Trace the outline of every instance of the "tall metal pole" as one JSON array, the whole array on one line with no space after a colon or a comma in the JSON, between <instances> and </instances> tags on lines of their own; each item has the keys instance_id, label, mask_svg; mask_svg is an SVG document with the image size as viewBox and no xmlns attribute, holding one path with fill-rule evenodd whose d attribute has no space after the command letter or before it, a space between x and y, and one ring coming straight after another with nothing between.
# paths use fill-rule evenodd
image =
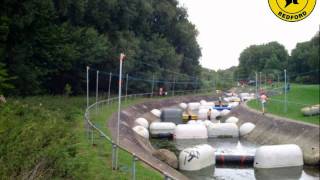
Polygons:
<instances>
[{"instance_id":1,"label":"tall metal pole","mask_svg":"<svg viewBox=\"0 0 320 180\"><path fill-rule=\"evenodd\" d=\"M284 104L284 111L286 114L287 110L287 79L286 75L287 77L286 72L286 68L284 71L284 76L285 84L284 91L285 95L284 100L285 101Z\"/></svg>"},{"instance_id":2,"label":"tall metal pole","mask_svg":"<svg viewBox=\"0 0 320 180\"><path fill-rule=\"evenodd\" d=\"M267 72L265 75L265 90L267 87Z\"/></svg>"},{"instance_id":3,"label":"tall metal pole","mask_svg":"<svg viewBox=\"0 0 320 180\"><path fill-rule=\"evenodd\" d=\"M108 104L109 102L110 96L111 84L112 78L112 74L110 71L109 76L109 80L108 93Z\"/></svg>"},{"instance_id":4,"label":"tall metal pole","mask_svg":"<svg viewBox=\"0 0 320 180\"><path fill-rule=\"evenodd\" d=\"M175 75L173 78L172 92L172 96L174 96L175 86Z\"/></svg>"},{"instance_id":5,"label":"tall metal pole","mask_svg":"<svg viewBox=\"0 0 320 180\"><path fill-rule=\"evenodd\" d=\"M151 97L153 97L154 89L154 76L153 74L152 82L151 95Z\"/></svg>"},{"instance_id":6,"label":"tall metal pole","mask_svg":"<svg viewBox=\"0 0 320 180\"><path fill-rule=\"evenodd\" d=\"M197 83L198 79L196 77L195 88L195 95L197 92L197 87L198 81Z\"/></svg>"},{"instance_id":7,"label":"tall metal pole","mask_svg":"<svg viewBox=\"0 0 320 180\"><path fill-rule=\"evenodd\" d=\"M89 105L89 68L90 70L89 66L86 67L87 77L87 109Z\"/></svg>"},{"instance_id":8,"label":"tall metal pole","mask_svg":"<svg viewBox=\"0 0 320 180\"><path fill-rule=\"evenodd\" d=\"M128 83L128 74L126 74L126 90L125 94L126 93L125 99L127 102L127 97Z\"/></svg>"},{"instance_id":9,"label":"tall metal pole","mask_svg":"<svg viewBox=\"0 0 320 180\"><path fill-rule=\"evenodd\" d=\"M255 74L255 79L256 83L255 81L256 88L255 90L256 92L256 98L258 101L258 75L256 71Z\"/></svg>"},{"instance_id":10,"label":"tall metal pole","mask_svg":"<svg viewBox=\"0 0 320 180\"><path fill-rule=\"evenodd\" d=\"M261 90L261 72L259 72L259 87Z\"/></svg>"},{"instance_id":11,"label":"tall metal pole","mask_svg":"<svg viewBox=\"0 0 320 180\"><path fill-rule=\"evenodd\" d=\"M120 128L120 118L121 102L121 96L122 80L122 66L123 60L125 57L125 56L122 52L120 55L120 62L119 77L119 81L118 98L118 111L117 132L117 143L118 147L120 143L119 141L119 137L120 133L119 134ZM118 167L118 149L117 147L116 154L116 161L115 166L116 164L116 170Z\"/></svg>"},{"instance_id":12,"label":"tall metal pole","mask_svg":"<svg viewBox=\"0 0 320 180\"><path fill-rule=\"evenodd\" d=\"M98 95L99 91L98 93L99 85L99 70L97 70L96 73L96 104L98 101ZM96 107L97 107L97 106L96 105Z\"/></svg>"}]
</instances>

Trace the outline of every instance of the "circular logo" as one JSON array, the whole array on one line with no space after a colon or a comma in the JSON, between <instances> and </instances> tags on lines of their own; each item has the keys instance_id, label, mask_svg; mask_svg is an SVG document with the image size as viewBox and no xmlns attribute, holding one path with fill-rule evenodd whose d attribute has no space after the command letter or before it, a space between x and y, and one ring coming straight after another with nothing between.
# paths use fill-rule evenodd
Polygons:
<instances>
[{"instance_id":1,"label":"circular logo","mask_svg":"<svg viewBox=\"0 0 320 180\"><path fill-rule=\"evenodd\" d=\"M299 21L304 19L311 14L316 4L316 0L268 0L270 8L275 15L279 18L285 21L294 22Z\"/></svg>"}]
</instances>

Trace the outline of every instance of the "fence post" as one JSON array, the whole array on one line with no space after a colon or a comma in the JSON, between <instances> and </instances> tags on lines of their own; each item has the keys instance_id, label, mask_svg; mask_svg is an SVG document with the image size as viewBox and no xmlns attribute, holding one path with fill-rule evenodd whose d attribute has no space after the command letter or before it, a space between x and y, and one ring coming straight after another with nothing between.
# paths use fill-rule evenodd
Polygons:
<instances>
[{"instance_id":1,"label":"fence post","mask_svg":"<svg viewBox=\"0 0 320 180\"><path fill-rule=\"evenodd\" d=\"M117 152L116 148L117 150L117 146L112 140L112 170L116 170L116 164L115 166L116 162L115 164L116 160L116 150Z\"/></svg>"},{"instance_id":2,"label":"fence post","mask_svg":"<svg viewBox=\"0 0 320 180\"><path fill-rule=\"evenodd\" d=\"M261 89L261 72L259 72L259 89Z\"/></svg>"},{"instance_id":3,"label":"fence post","mask_svg":"<svg viewBox=\"0 0 320 180\"><path fill-rule=\"evenodd\" d=\"M98 95L99 81L99 70L97 70L96 73L96 103L98 102ZM97 112L98 105L96 104L96 114Z\"/></svg>"},{"instance_id":4,"label":"fence post","mask_svg":"<svg viewBox=\"0 0 320 180\"><path fill-rule=\"evenodd\" d=\"M284 98L284 111L286 114L287 110L287 77L286 68L284 71L284 83L285 81L284 90L285 95Z\"/></svg>"},{"instance_id":5,"label":"fence post","mask_svg":"<svg viewBox=\"0 0 320 180\"><path fill-rule=\"evenodd\" d=\"M132 180L135 180L136 178L136 161L138 160L136 156L134 155L136 154L133 154L132 165Z\"/></svg>"},{"instance_id":6,"label":"fence post","mask_svg":"<svg viewBox=\"0 0 320 180\"><path fill-rule=\"evenodd\" d=\"M91 127L91 141L92 147L94 144L94 129L95 128Z\"/></svg>"},{"instance_id":7,"label":"fence post","mask_svg":"<svg viewBox=\"0 0 320 180\"><path fill-rule=\"evenodd\" d=\"M112 78L112 74L110 71L109 76L109 80L108 93L108 105L109 103L110 96L111 84Z\"/></svg>"},{"instance_id":8,"label":"fence post","mask_svg":"<svg viewBox=\"0 0 320 180\"><path fill-rule=\"evenodd\" d=\"M258 79L258 76L256 71L255 74L255 79L256 83L255 81L256 89L256 98L258 102L258 81L257 83Z\"/></svg>"},{"instance_id":9,"label":"fence post","mask_svg":"<svg viewBox=\"0 0 320 180\"><path fill-rule=\"evenodd\" d=\"M176 95L175 94L175 77L174 75L173 84L173 89L172 96Z\"/></svg>"},{"instance_id":10,"label":"fence post","mask_svg":"<svg viewBox=\"0 0 320 180\"><path fill-rule=\"evenodd\" d=\"M87 71L87 109L89 105L89 71L90 67L88 66L86 67L87 69L86 73Z\"/></svg>"},{"instance_id":11,"label":"fence post","mask_svg":"<svg viewBox=\"0 0 320 180\"><path fill-rule=\"evenodd\" d=\"M152 82L151 95L151 97L153 97L154 89L154 76L153 74Z\"/></svg>"}]
</instances>

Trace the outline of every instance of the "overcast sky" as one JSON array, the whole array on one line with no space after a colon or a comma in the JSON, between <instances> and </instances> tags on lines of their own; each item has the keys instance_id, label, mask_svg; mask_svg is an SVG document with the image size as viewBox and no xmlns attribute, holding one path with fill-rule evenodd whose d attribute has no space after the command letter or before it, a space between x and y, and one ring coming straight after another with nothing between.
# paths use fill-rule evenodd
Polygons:
<instances>
[{"instance_id":1,"label":"overcast sky","mask_svg":"<svg viewBox=\"0 0 320 180\"><path fill-rule=\"evenodd\" d=\"M270 9L267 0L196 0L179 0L180 5L187 8L190 21L195 24L199 34L197 38L198 42L202 49L202 56L199 63L204 67L211 69L225 69L238 64L238 59L241 52L247 47L253 44L264 44L273 41L277 41L285 46L289 53L295 47L297 42L301 42L309 40L314 36L319 29L320 19L320 1L316 6L311 15L299 22L288 22L281 20L274 15Z\"/></svg>"}]
</instances>

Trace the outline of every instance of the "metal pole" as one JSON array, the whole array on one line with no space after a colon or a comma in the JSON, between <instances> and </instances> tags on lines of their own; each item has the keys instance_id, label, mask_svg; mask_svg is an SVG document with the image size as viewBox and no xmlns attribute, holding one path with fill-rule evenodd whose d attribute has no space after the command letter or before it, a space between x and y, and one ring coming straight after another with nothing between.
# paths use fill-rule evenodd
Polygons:
<instances>
[{"instance_id":1,"label":"metal pole","mask_svg":"<svg viewBox=\"0 0 320 180\"><path fill-rule=\"evenodd\" d=\"M256 71L255 73L255 77L256 83L255 81L256 87L256 98L258 101L258 81L257 83L258 79L258 75Z\"/></svg>"},{"instance_id":2,"label":"metal pole","mask_svg":"<svg viewBox=\"0 0 320 180\"><path fill-rule=\"evenodd\" d=\"M267 89L267 72L265 75L265 89Z\"/></svg>"},{"instance_id":3,"label":"metal pole","mask_svg":"<svg viewBox=\"0 0 320 180\"><path fill-rule=\"evenodd\" d=\"M90 69L88 65L87 68L87 109L89 105L89 69Z\"/></svg>"},{"instance_id":4,"label":"metal pole","mask_svg":"<svg viewBox=\"0 0 320 180\"><path fill-rule=\"evenodd\" d=\"M112 74L110 71L109 76L109 80L108 93L108 105L109 103L110 96L111 84L112 78Z\"/></svg>"},{"instance_id":5,"label":"metal pole","mask_svg":"<svg viewBox=\"0 0 320 180\"><path fill-rule=\"evenodd\" d=\"M284 91L285 95L284 100L285 101L284 104L284 111L286 114L287 110L287 79L286 75L287 77L286 72L286 68L284 71L284 78L285 84Z\"/></svg>"},{"instance_id":6,"label":"metal pole","mask_svg":"<svg viewBox=\"0 0 320 180\"><path fill-rule=\"evenodd\" d=\"M194 94L198 93L197 92L197 83L198 79L196 78L195 86L195 90Z\"/></svg>"},{"instance_id":7,"label":"metal pole","mask_svg":"<svg viewBox=\"0 0 320 180\"><path fill-rule=\"evenodd\" d=\"M121 96L122 80L122 63L125 56L122 52L120 55L120 63L119 76L119 80L118 97L118 111L117 128L117 142L116 142L118 146L120 145L119 140L119 136L120 132L119 134L120 126L120 118L121 102ZM118 167L118 147L116 150L116 161L115 166L116 164L116 170Z\"/></svg>"},{"instance_id":8,"label":"metal pole","mask_svg":"<svg viewBox=\"0 0 320 180\"><path fill-rule=\"evenodd\" d=\"M127 97L128 83L128 74L126 74L126 94L125 99L127 102Z\"/></svg>"},{"instance_id":9,"label":"metal pole","mask_svg":"<svg viewBox=\"0 0 320 180\"><path fill-rule=\"evenodd\" d=\"M173 91L172 95L174 96L175 90L175 78L174 76L173 85Z\"/></svg>"},{"instance_id":10,"label":"metal pole","mask_svg":"<svg viewBox=\"0 0 320 180\"><path fill-rule=\"evenodd\" d=\"M89 69L90 69L88 65L86 68L87 75L86 80L87 78L87 99L86 97L87 101L87 109L89 106ZM88 140L89 138L89 125L86 118L84 118L85 120L85 124L87 136ZM90 118L89 111L88 112L87 118Z\"/></svg>"},{"instance_id":11,"label":"metal pole","mask_svg":"<svg viewBox=\"0 0 320 180\"><path fill-rule=\"evenodd\" d=\"M153 76L152 83L151 96L152 97L153 97L154 87L154 74Z\"/></svg>"},{"instance_id":12,"label":"metal pole","mask_svg":"<svg viewBox=\"0 0 320 180\"><path fill-rule=\"evenodd\" d=\"M132 180L135 180L136 178L136 161L138 160L135 155L136 154L133 154L132 167Z\"/></svg>"},{"instance_id":13,"label":"metal pole","mask_svg":"<svg viewBox=\"0 0 320 180\"><path fill-rule=\"evenodd\" d=\"M98 100L98 95L99 81L99 70L97 70L96 73L96 102L97 104ZM96 113L97 111L97 109L98 105L96 104Z\"/></svg>"},{"instance_id":14,"label":"metal pole","mask_svg":"<svg viewBox=\"0 0 320 180\"><path fill-rule=\"evenodd\" d=\"M259 89L261 89L261 72L259 72Z\"/></svg>"}]
</instances>

